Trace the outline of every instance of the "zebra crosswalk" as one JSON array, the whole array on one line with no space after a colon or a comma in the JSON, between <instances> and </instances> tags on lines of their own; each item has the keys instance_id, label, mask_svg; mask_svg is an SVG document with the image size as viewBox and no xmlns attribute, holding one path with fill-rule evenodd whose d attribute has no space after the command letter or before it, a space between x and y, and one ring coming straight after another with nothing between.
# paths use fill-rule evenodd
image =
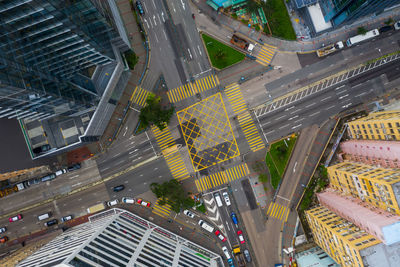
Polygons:
<instances>
[{"instance_id":1,"label":"zebra crosswalk","mask_svg":"<svg viewBox=\"0 0 400 267\"><path fill-rule=\"evenodd\" d=\"M228 85L225 89L225 93L228 99L233 110L236 114L239 114L244 111L247 110L247 107L242 94L238 83L234 83L230 85Z\"/></svg>"},{"instance_id":2,"label":"zebra crosswalk","mask_svg":"<svg viewBox=\"0 0 400 267\"><path fill-rule=\"evenodd\" d=\"M247 110L245 113L238 116L238 121L249 144L251 150L254 152L261 149L265 147L264 143L251 117L250 113Z\"/></svg>"},{"instance_id":3,"label":"zebra crosswalk","mask_svg":"<svg viewBox=\"0 0 400 267\"><path fill-rule=\"evenodd\" d=\"M160 199L157 199L156 203L154 204L152 212L160 216L165 218L169 217L172 211L171 208L171 206L167 203L163 205L159 205Z\"/></svg>"},{"instance_id":4,"label":"zebra crosswalk","mask_svg":"<svg viewBox=\"0 0 400 267\"><path fill-rule=\"evenodd\" d=\"M195 181L196 186L198 191L201 192L214 188L241 178L246 176L250 173L248 167L246 163L242 163L244 164L237 165L229 169L203 177Z\"/></svg>"},{"instance_id":5,"label":"zebra crosswalk","mask_svg":"<svg viewBox=\"0 0 400 267\"><path fill-rule=\"evenodd\" d=\"M150 92L144 89L137 85L130 99L130 102L138 105L141 107L145 106L147 97L148 97L149 93Z\"/></svg>"},{"instance_id":6,"label":"zebra crosswalk","mask_svg":"<svg viewBox=\"0 0 400 267\"><path fill-rule=\"evenodd\" d=\"M290 211L288 207L289 206L284 206L275 202L271 202L268 208L267 215L270 217L278 219L278 220L286 222Z\"/></svg>"},{"instance_id":7,"label":"zebra crosswalk","mask_svg":"<svg viewBox=\"0 0 400 267\"><path fill-rule=\"evenodd\" d=\"M186 179L190 177L189 173L186 167L178 150L175 142L168 127L164 128L161 132L158 127L153 125L152 130L156 138L156 140L162 152L173 177L178 180L182 180Z\"/></svg>"},{"instance_id":8,"label":"zebra crosswalk","mask_svg":"<svg viewBox=\"0 0 400 267\"><path fill-rule=\"evenodd\" d=\"M265 44L262 47L262 48L256 57L256 62L262 65L267 66L270 64L275 54L277 47L271 45Z\"/></svg>"}]
</instances>

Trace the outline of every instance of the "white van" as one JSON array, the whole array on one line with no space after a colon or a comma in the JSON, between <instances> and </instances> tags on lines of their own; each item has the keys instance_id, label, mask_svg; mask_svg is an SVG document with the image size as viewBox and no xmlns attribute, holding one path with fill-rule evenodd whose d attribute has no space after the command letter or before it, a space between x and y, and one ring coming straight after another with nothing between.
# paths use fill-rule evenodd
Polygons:
<instances>
[{"instance_id":1,"label":"white van","mask_svg":"<svg viewBox=\"0 0 400 267\"><path fill-rule=\"evenodd\" d=\"M222 207L223 205L221 198L219 193L215 193L214 196L215 199L218 207Z\"/></svg>"},{"instance_id":2,"label":"white van","mask_svg":"<svg viewBox=\"0 0 400 267\"><path fill-rule=\"evenodd\" d=\"M130 197L123 197L122 200L123 203L129 204L133 204L135 203L135 199Z\"/></svg>"},{"instance_id":3,"label":"white van","mask_svg":"<svg viewBox=\"0 0 400 267\"><path fill-rule=\"evenodd\" d=\"M51 217L51 213L44 213L46 214L39 215L38 218L39 221L47 219Z\"/></svg>"},{"instance_id":4,"label":"white van","mask_svg":"<svg viewBox=\"0 0 400 267\"><path fill-rule=\"evenodd\" d=\"M211 233L214 231L214 228L210 225L204 221L203 220L199 220L198 224L204 229L207 231Z\"/></svg>"},{"instance_id":5,"label":"white van","mask_svg":"<svg viewBox=\"0 0 400 267\"><path fill-rule=\"evenodd\" d=\"M231 256L226 246L222 247L222 249L225 255L228 260L231 259Z\"/></svg>"}]
</instances>

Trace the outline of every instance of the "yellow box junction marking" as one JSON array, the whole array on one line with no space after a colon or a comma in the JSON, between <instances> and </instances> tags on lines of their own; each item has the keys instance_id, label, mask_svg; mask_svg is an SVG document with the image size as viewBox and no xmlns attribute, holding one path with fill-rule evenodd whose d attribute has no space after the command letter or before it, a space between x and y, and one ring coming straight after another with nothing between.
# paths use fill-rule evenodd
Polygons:
<instances>
[{"instance_id":1,"label":"yellow box junction marking","mask_svg":"<svg viewBox=\"0 0 400 267\"><path fill-rule=\"evenodd\" d=\"M263 140L262 140L254 123L249 112L247 110L245 113L238 116L238 121L247 140L252 151L254 152L261 149L265 147Z\"/></svg>"},{"instance_id":2,"label":"yellow box junction marking","mask_svg":"<svg viewBox=\"0 0 400 267\"><path fill-rule=\"evenodd\" d=\"M146 100L148 95L149 95L149 91L148 91L144 89L139 86L137 86L134 91L130 99L131 102L136 104L142 107L146 104Z\"/></svg>"},{"instance_id":3,"label":"yellow box junction marking","mask_svg":"<svg viewBox=\"0 0 400 267\"><path fill-rule=\"evenodd\" d=\"M217 87L220 83L218 77L214 75L211 75L207 76L197 80L193 83L187 83L179 87L169 90L167 93L169 100L171 103L175 103L181 101L194 95L197 93L200 93L213 88Z\"/></svg>"},{"instance_id":4,"label":"yellow box junction marking","mask_svg":"<svg viewBox=\"0 0 400 267\"><path fill-rule=\"evenodd\" d=\"M286 223L290 211L288 207L286 206L284 206L274 202L271 202L268 208L267 215L270 217L275 218L281 221L284 219Z\"/></svg>"},{"instance_id":5,"label":"yellow box junction marking","mask_svg":"<svg viewBox=\"0 0 400 267\"><path fill-rule=\"evenodd\" d=\"M194 170L198 171L240 155L239 151L227 114L224 103L220 92L201 101L178 112L177 115L179 122L187 147L193 166Z\"/></svg>"},{"instance_id":6,"label":"yellow box junction marking","mask_svg":"<svg viewBox=\"0 0 400 267\"><path fill-rule=\"evenodd\" d=\"M170 148L174 146L176 147L176 144L170 132L168 127L164 128L163 131L160 131L157 126L152 125L152 130L156 138L158 144L161 150L164 155L164 157L173 177L178 180L182 180L186 179L190 177L189 173L184 163L178 150L177 149L171 150Z\"/></svg>"},{"instance_id":7,"label":"yellow box junction marking","mask_svg":"<svg viewBox=\"0 0 400 267\"><path fill-rule=\"evenodd\" d=\"M157 199L156 203L154 204L152 212L162 217L167 218L171 214L172 210L171 211L171 206L167 203L163 205L159 205L160 199Z\"/></svg>"},{"instance_id":8,"label":"yellow box junction marking","mask_svg":"<svg viewBox=\"0 0 400 267\"><path fill-rule=\"evenodd\" d=\"M262 65L267 66L271 63L273 57L276 51L277 47L266 44L264 44L261 50L256 57L257 58L256 62Z\"/></svg>"},{"instance_id":9,"label":"yellow box junction marking","mask_svg":"<svg viewBox=\"0 0 400 267\"><path fill-rule=\"evenodd\" d=\"M248 167L246 163L242 163L244 164L237 165L231 168L224 171L223 171L203 177L195 181L196 186L198 191L201 192L209 190L235 180L245 177L250 173Z\"/></svg>"}]
</instances>

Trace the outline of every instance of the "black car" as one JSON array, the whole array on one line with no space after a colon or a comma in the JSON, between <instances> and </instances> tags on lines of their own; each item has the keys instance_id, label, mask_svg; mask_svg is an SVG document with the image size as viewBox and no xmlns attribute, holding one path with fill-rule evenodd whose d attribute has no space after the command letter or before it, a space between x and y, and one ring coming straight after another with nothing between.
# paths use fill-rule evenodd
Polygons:
<instances>
[{"instance_id":1,"label":"black car","mask_svg":"<svg viewBox=\"0 0 400 267\"><path fill-rule=\"evenodd\" d=\"M72 171L77 170L81 168L81 164L80 163L76 163L68 167L68 171Z\"/></svg>"},{"instance_id":2,"label":"black car","mask_svg":"<svg viewBox=\"0 0 400 267\"><path fill-rule=\"evenodd\" d=\"M119 185L114 187L113 188L114 193L115 192L119 192L123 190L124 190L125 186L123 185Z\"/></svg>"},{"instance_id":3,"label":"black car","mask_svg":"<svg viewBox=\"0 0 400 267\"><path fill-rule=\"evenodd\" d=\"M45 222L44 225L48 227L54 225L58 224L58 220L56 219L52 219L52 220Z\"/></svg>"},{"instance_id":4,"label":"black car","mask_svg":"<svg viewBox=\"0 0 400 267\"><path fill-rule=\"evenodd\" d=\"M32 179L27 182L27 186L30 186L35 184L39 184L41 180L40 178L34 178L36 179Z\"/></svg>"},{"instance_id":5,"label":"black car","mask_svg":"<svg viewBox=\"0 0 400 267\"><path fill-rule=\"evenodd\" d=\"M40 146L32 149L33 153L38 154L44 153L45 152L51 149L50 145L49 144L45 144L45 145Z\"/></svg>"},{"instance_id":6,"label":"black car","mask_svg":"<svg viewBox=\"0 0 400 267\"><path fill-rule=\"evenodd\" d=\"M387 25L389 26L384 26L379 29L379 32L382 33L389 31L393 29L393 26Z\"/></svg>"},{"instance_id":7,"label":"black car","mask_svg":"<svg viewBox=\"0 0 400 267\"><path fill-rule=\"evenodd\" d=\"M144 13L144 11L142 5L140 1L136 1L136 6L140 15L143 15Z\"/></svg>"}]
</instances>

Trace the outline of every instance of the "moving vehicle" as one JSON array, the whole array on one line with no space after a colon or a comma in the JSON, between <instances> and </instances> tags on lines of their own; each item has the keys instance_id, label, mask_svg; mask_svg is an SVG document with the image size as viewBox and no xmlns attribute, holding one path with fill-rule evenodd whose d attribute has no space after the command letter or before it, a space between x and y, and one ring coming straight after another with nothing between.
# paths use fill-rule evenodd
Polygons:
<instances>
[{"instance_id":1,"label":"moving vehicle","mask_svg":"<svg viewBox=\"0 0 400 267\"><path fill-rule=\"evenodd\" d=\"M109 207L117 205L119 203L118 199L113 199L115 200L108 201L107 204Z\"/></svg>"},{"instance_id":2,"label":"moving vehicle","mask_svg":"<svg viewBox=\"0 0 400 267\"><path fill-rule=\"evenodd\" d=\"M0 228L0 233L3 233L7 231L7 228L5 226Z\"/></svg>"},{"instance_id":3,"label":"moving vehicle","mask_svg":"<svg viewBox=\"0 0 400 267\"><path fill-rule=\"evenodd\" d=\"M232 44L238 47L251 53L255 46L254 45L250 43L246 40L234 34L231 39L230 42Z\"/></svg>"},{"instance_id":4,"label":"moving vehicle","mask_svg":"<svg viewBox=\"0 0 400 267\"><path fill-rule=\"evenodd\" d=\"M224 198L225 202L227 206L230 206L231 204L229 196L227 192L223 192L223 194L222 194Z\"/></svg>"},{"instance_id":5,"label":"moving vehicle","mask_svg":"<svg viewBox=\"0 0 400 267\"><path fill-rule=\"evenodd\" d=\"M223 205L221 198L219 193L214 193L214 197L216 201L218 207L222 207Z\"/></svg>"},{"instance_id":6,"label":"moving vehicle","mask_svg":"<svg viewBox=\"0 0 400 267\"><path fill-rule=\"evenodd\" d=\"M151 205L151 203L149 202L144 201L143 199L139 198L137 201L137 203L141 205L146 207L150 207Z\"/></svg>"},{"instance_id":7,"label":"moving vehicle","mask_svg":"<svg viewBox=\"0 0 400 267\"><path fill-rule=\"evenodd\" d=\"M130 204L134 204L135 203L135 199L133 198L127 197L123 197L122 200L123 203Z\"/></svg>"},{"instance_id":8,"label":"moving vehicle","mask_svg":"<svg viewBox=\"0 0 400 267\"><path fill-rule=\"evenodd\" d=\"M219 230L217 230L216 229L215 234L222 242L225 242L227 240L226 237L225 238Z\"/></svg>"},{"instance_id":9,"label":"moving vehicle","mask_svg":"<svg viewBox=\"0 0 400 267\"><path fill-rule=\"evenodd\" d=\"M90 213L96 213L96 212L104 210L106 207L104 203L101 203L97 204L88 208L87 207L87 211L90 215Z\"/></svg>"},{"instance_id":10,"label":"moving vehicle","mask_svg":"<svg viewBox=\"0 0 400 267\"><path fill-rule=\"evenodd\" d=\"M360 34L352 37L347 40L346 43L348 47L366 40L370 39L374 37L379 36L379 32L378 29L374 29L364 34Z\"/></svg>"},{"instance_id":11,"label":"moving vehicle","mask_svg":"<svg viewBox=\"0 0 400 267\"><path fill-rule=\"evenodd\" d=\"M61 218L61 222L64 222L69 221L73 219L73 216L72 215L68 215L66 216L65 216Z\"/></svg>"},{"instance_id":12,"label":"moving vehicle","mask_svg":"<svg viewBox=\"0 0 400 267\"><path fill-rule=\"evenodd\" d=\"M18 215L9 218L9 222L14 222L18 221L22 219L22 215L20 214L16 214Z\"/></svg>"},{"instance_id":13,"label":"moving vehicle","mask_svg":"<svg viewBox=\"0 0 400 267\"><path fill-rule=\"evenodd\" d=\"M241 244L245 243L245 239L244 239L242 230L238 230L240 231L237 231L237 233L239 240Z\"/></svg>"},{"instance_id":14,"label":"moving vehicle","mask_svg":"<svg viewBox=\"0 0 400 267\"><path fill-rule=\"evenodd\" d=\"M233 212L232 211L230 215L233 222L236 226L237 228L238 226L238 222L236 214Z\"/></svg>"},{"instance_id":15,"label":"moving vehicle","mask_svg":"<svg viewBox=\"0 0 400 267\"><path fill-rule=\"evenodd\" d=\"M232 247L233 249L233 253L236 261L239 267L244 267L245 265L245 261L243 255L240 250L240 246L238 245L236 245Z\"/></svg>"},{"instance_id":16,"label":"moving vehicle","mask_svg":"<svg viewBox=\"0 0 400 267\"><path fill-rule=\"evenodd\" d=\"M243 252L245 258L248 263L250 263L252 260L249 252L246 248Z\"/></svg>"},{"instance_id":17,"label":"moving vehicle","mask_svg":"<svg viewBox=\"0 0 400 267\"><path fill-rule=\"evenodd\" d=\"M113 189L114 192L119 192L125 189L125 186L123 185L120 185L113 187Z\"/></svg>"},{"instance_id":18,"label":"moving vehicle","mask_svg":"<svg viewBox=\"0 0 400 267\"><path fill-rule=\"evenodd\" d=\"M0 238L0 243L4 243L8 241L8 237L6 236Z\"/></svg>"},{"instance_id":19,"label":"moving vehicle","mask_svg":"<svg viewBox=\"0 0 400 267\"><path fill-rule=\"evenodd\" d=\"M81 168L81 164L80 163L76 163L72 165L67 168L69 172L72 171L77 170Z\"/></svg>"},{"instance_id":20,"label":"moving vehicle","mask_svg":"<svg viewBox=\"0 0 400 267\"><path fill-rule=\"evenodd\" d=\"M54 225L58 224L58 220L56 219L52 219L52 220L45 222L44 225L48 227Z\"/></svg>"},{"instance_id":21,"label":"moving vehicle","mask_svg":"<svg viewBox=\"0 0 400 267\"><path fill-rule=\"evenodd\" d=\"M321 48L316 51L318 57L322 57L332 53L343 48L344 46L343 42L341 41L338 42Z\"/></svg>"},{"instance_id":22,"label":"moving vehicle","mask_svg":"<svg viewBox=\"0 0 400 267\"><path fill-rule=\"evenodd\" d=\"M226 246L223 246L222 249L224 254L228 260L231 259L231 256Z\"/></svg>"},{"instance_id":23,"label":"moving vehicle","mask_svg":"<svg viewBox=\"0 0 400 267\"><path fill-rule=\"evenodd\" d=\"M214 231L214 227L213 227L204 221L203 220L199 220L198 224L204 229L209 232L212 233Z\"/></svg>"},{"instance_id":24,"label":"moving vehicle","mask_svg":"<svg viewBox=\"0 0 400 267\"><path fill-rule=\"evenodd\" d=\"M48 144L46 144L35 148L33 148L32 152L36 154L40 154L50 150L51 148L52 147Z\"/></svg>"},{"instance_id":25,"label":"moving vehicle","mask_svg":"<svg viewBox=\"0 0 400 267\"><path fill-rule=\"evenodd\" d=\"M188 210L184 210L183 213L187 216L191 218L195 218L195 215L191 212Z\"/></svg>"}]
</instances>

